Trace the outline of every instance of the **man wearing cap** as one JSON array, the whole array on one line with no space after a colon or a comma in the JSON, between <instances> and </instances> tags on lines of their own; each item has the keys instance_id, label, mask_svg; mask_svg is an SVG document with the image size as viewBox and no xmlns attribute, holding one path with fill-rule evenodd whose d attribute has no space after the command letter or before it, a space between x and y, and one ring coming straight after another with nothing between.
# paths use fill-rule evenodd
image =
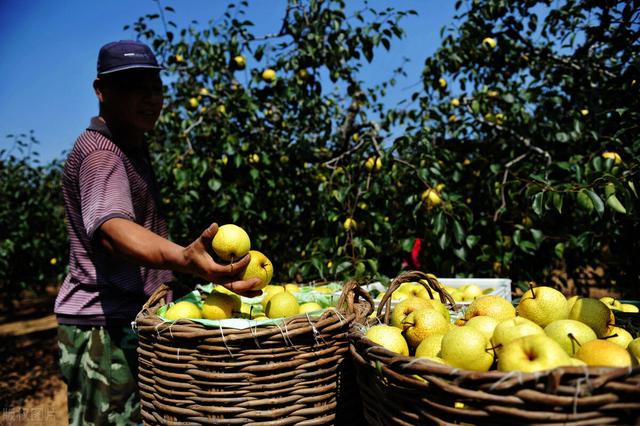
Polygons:
<instances>
[{"instance_id":1,"label":"man wearing cap","mask_svg":"<svg viewBox=\"0 0 640 426\"><path fill-rule=\"evenodd\" d=\"M252 295L259 293L251 290L260 280L239 281L235 276L249 263L248 255L232 265L217 265L209 254L211 240L218 229L214 223L187 247L168 241L166 222L160 210L159 195L144 134L153 129L163 106L163 90L158 62L148 46L134 41L118 41L102 46L98 58L97 75L93 87L100 104L98 117L92 118L89 126L78 138L66 161L63 177L63 190L68 231L70 238L70 268L56 300L55 309L59 325L60 366L68 388L69 424L136 424L141 421L137 387L137 338L130 325L144 303L160 284L172 280L172 271L191 274L207 281L215 281L238 293Z\"/></svg>"}]
</instances>

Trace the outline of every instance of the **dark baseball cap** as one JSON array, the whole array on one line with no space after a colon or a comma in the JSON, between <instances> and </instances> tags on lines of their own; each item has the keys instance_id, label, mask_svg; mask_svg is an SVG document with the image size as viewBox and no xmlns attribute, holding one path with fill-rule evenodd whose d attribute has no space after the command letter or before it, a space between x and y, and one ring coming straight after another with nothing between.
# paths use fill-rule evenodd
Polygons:
<instances>
[{"instance_id":1,"label":"dark baseball cap","mask_svg":"<svg viewBox=\"0 0 640 426\"><path fill-rule=\"evenodd\" d=\"M98 76L125 70L140 68L155 69L163 69L159 66L154 54L148 46L140 42L129 40L122 40L109 43L103 46L100 50L97 63L97 72Z\"/></svg>"}]
</instances>

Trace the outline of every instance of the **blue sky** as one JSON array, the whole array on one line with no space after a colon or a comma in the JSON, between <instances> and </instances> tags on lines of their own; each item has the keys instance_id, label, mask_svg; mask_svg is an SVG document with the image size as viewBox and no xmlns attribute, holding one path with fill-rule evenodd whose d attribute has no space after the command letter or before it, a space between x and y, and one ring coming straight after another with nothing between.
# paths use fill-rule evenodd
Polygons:
<instances>
[{"instance_id":1,"label":"blue sky","mask_svg":"<svg viewBox=\"0 0 640 426\"><path fill-rule=\"evenodd\" d=\"M42 163L64 158L64 151L70 149L79 133L86 127L91 116L97 114L97 101L91 87L95 75L97 52L102 45L113 40L135 38L132 30L124 31L123 26L134 22L140 16L158 11L157 4L154 0L66 0L62 2L47 0L32 0L25 2L10 0L0 0L0 111L0 149L11 147L10 141L4 135L33 132L40 143L37 147ZM406 56L410 61L405 67L409 78L400 81L389 98L390 102L396 102L412 93L410 86L418 82L425 58L436 50L440 42L439 30L453 22L453 0L370 0L368 4L379 10L389 6L399 9L415 9L419 16L408 16L401 24L408 34L404 39L394 41L390 53L380 49L372 64L365 69L362 78L371 84L385 80ZM202 25L220 16L230 0L189 0L177 1L161 0L162 6L171 6L177 11L171 17L181 29L197 19ZM279 31L287 0L250 0L247 18L255 23L255 34L273 33ZM357 1L349 0L350 6Z\"/></svg>"}]
</instances>

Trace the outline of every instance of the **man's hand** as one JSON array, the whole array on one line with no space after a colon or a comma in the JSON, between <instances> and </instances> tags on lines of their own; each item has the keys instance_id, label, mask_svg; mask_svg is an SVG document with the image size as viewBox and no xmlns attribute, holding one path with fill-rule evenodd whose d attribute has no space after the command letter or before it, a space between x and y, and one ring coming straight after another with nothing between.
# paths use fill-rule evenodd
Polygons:
<instances>
[{"instance_id":1,"label":"man's hand","mask_svg":"<svg viewBox=\"0 0 640 426\"><path fill-rule=\"evenodd\" d=\"M248 264L250 259L249 254L232 264L222 265L215 262L212 256L211 240L218 230L218 226L214 223L187 247L183 247L170 241L127 219L119 218L113 218L106 221L100 228L96 238L105 250L112 255L135 264L142 265L157 269L168 269L197 276L207 281L222 285L234 292L249 297L260 295L261 290L251 290L260 283L260 279L242 280L238 279L239 275Z\"/></svg>"},{"instance_id":2,"label":"man's hand","mask_svg":"<svg viewBox=\"0 0 640 426\"><path fill-rule=\"evenodd\" d=\"M261 290L251 290L262 281L258 278L254 278L246 281L237 279L238 275L245 269L251 259L249 253L239 260L227 265L223 265L216 263L211 255L211 241L218 230L218 225L214 223L209 227L197 239L184 249L183 255L190 271L189 272L206 280L219 284L236 293L249 297L253 297L261 294Z\"/></svg>"}]
</instances>

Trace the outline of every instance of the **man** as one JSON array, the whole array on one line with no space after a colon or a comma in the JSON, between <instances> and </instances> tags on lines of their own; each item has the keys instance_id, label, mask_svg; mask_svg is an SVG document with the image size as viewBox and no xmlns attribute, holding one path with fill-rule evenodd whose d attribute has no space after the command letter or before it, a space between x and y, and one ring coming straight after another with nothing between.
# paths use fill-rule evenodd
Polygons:
<instances>
[{"instance_id":1,"label":"man","mask_svg":"<svg viewBox=\"0 0 640 426\"><path fill-rule=\"evenodd\" d=\"M214 223L187 247L168 241L166 221L159 210L158 193L144 135L154 127L163 106L162 85L159 66L154 55L146 45L132 41L120 41L104 45L99 52L96 79L93 86L100 105L99 116L92 119L89 128L80 135L66 161L63 179L63 189L68 230L70 237L70 259L69 272L62 285L55 306L59 327L60 366L68 386L69 424L135 424L141 422L137 388L137 338L130 325L144 303L160 284L172 280L172 271L191 274L207 281L215 281L240 294L254 295L261 293L252 290L260 280L241 281L234 278L249 262L248 256L231 265L218 265L210 255L210 243L218 228Z\"/></svg>"}]
</instances>

